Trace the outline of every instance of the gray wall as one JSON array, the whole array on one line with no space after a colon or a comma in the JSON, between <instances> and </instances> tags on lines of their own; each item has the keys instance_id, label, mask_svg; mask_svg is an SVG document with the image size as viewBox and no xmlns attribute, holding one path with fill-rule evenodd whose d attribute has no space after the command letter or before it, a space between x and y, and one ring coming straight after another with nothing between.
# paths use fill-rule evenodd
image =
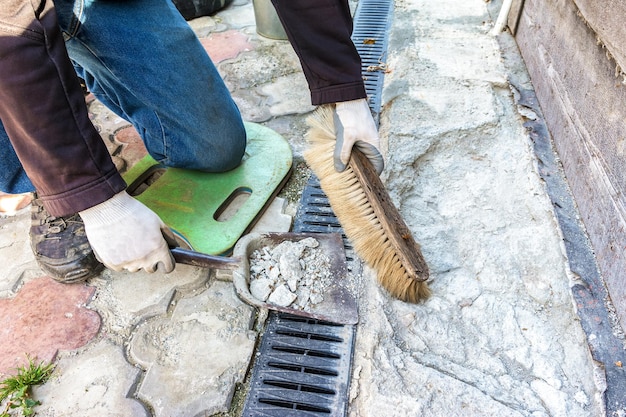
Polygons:
<instances>
[{"instance_id":1,"label":"gray wall","mask_svg":"<svg viewBox=\"0 0 626 417\"><path fill-rule=\"evenodd\" d=\"M519 20L512 16L509 22L514 27L517 43L528 68L543 112L565 170L566 175L593 245L600 270L603 275L612 300L618 311L622 327L626 329L626 169L626 86L622 84L623 77L616 73L616 67L626 68L626 26L622 23L626 17L626 3L621 0L525 0L522 8L517 0L513 11L520 11Z\"/></svg>"}]
</instances>

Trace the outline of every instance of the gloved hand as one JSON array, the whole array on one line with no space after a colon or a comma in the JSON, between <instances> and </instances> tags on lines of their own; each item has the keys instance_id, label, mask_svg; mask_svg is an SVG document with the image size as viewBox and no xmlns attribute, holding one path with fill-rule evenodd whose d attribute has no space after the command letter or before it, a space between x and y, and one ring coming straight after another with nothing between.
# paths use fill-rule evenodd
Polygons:
<instances>
[{"instance_id":1,"label":"gloved hand","mask_svg":"<svg viewBox=\"0 0 626 417\"><path fill-rule=\"evenodd\" d=\"M379 134L368 105L366 99L360 99L344 102L339 102L335 104L334 120L337 139L334 155L334 167L339 172L344 171L349 161L353 146L355 146L371 161L377 173L380 175L384 167L384 160L380 151L380 141Z\"/></svg>"},{"instance_id":2,"label":"gloved hand","mask_svg":"<svg viewBox=\"0 0 626 417\"><path fill-rule=\"evenodd\" d=\"M155 272L161 263L164 272L169 273L174 269L174 261L164 237L170 238L174 241L173 234L156 214L140 202L123 191L106 201L79 213L84 222L86 235L98 260L107 267L115 271L127 270L133 272L143 269L148 272Z\"/></svg>"}]
</instances>

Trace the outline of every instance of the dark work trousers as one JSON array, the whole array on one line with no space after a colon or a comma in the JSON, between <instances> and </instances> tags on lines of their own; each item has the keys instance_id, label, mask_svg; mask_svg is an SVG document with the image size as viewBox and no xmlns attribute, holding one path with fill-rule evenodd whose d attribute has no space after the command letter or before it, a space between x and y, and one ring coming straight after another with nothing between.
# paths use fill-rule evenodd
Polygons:
<instances>
[{"instance_id":1,"label":"dark work trousers","mask_svg":"<svg viewBox=\"0 0 626 417\"><path fill-rule=\"evenodd\" d=\"M316 105L367 98L361 72L361 61L357 50L351 40L353 24L348 1L344 0L271 0L275 8L291 44L298 56L311 93L312 104Z\"/></svg>"},{"instance_id":2,"label":"dark work trousers","mask_svg":"<svg viewBox=\"0 0 626 417\"><path fill-rule=\"evenodd\" d=\"M5 0L0 10L0 119L26 172L50 213L57 216L70 214L90 207L111 197L125 188L125 183L117 171L101 138L89 119L83 95L73 65L69 59L51 0ZM366 97L361 72L359 55L351 41L352 21L347 0L273 0L291 42L300 60L311 91L312 103L316 105L357 99ZM13 148L0 150L2 157L14 157Z\"/></svg>"},{"instance_id":3,"label":"dark work trousers","mask_svg":"<svg viewBox=\"0 0 626 417\"><path fill-rule=\"evenodd\" d=\"M125 189L126 185L113 163L107 149L100 136L89 119L83 93L73 66L68 56L52 2L43 0L4 0L0 10L0 119L29 178L45 200L48 211L57 216L70 214L85 209L105 200ZM13 149L0 149L3 158L12 156Z\"/></svg>"}]
</instances>

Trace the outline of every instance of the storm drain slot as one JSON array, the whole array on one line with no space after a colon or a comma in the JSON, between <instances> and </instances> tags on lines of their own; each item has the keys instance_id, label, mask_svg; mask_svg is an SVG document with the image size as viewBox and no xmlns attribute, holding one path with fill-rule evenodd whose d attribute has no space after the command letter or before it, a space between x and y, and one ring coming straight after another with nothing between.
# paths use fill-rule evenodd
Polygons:
<instances>
[{"instance_id":1,"label":"storm drain slot","mask_svg":"<svg viewBox=\"0 0 626 417\"><path fill-rule=\"evenodd\" d=\"M294 231L300 232L325 233L343 233L343 230L331 208L327 197L321 188L318 178L313 175L309 180L306 187L304 188L294 223Z\"/></svg>"},{"instance_id":2,"label":"storm drain slot","mask_svg":"<svg viewBox=\"0 0 626 417\"><path fill-rule=\"evenodd\" d=\"M342 416L346 413L348 389L355 332L355 326L346 326L318 320L294 316L282 313L271 312L259 349L251 380L250 391L242 415L246 417L259 416L285 417L290 416Z\"/></svg>"},{"instance_id":3,"label":"storm drain slot","mask_svg":"<svg viewBox=\"0 0 626 417\"><path fill-rule=\"evenodd\" d=\"M361 57L362 73L370 107L377 123L379 118L381 104L381 96L385 72L387 71L386 54L388 43L388 34L392 19L393 0L360 0L354 18L354 25L352 39Z\"/></svg>"},{"instance_id":4,"label":"storm drain slot","mask_svg":"<svg viewBox=\"0 0 626 417\"><path fill-rule=\"evenodd\" d=\"M343 325L271 311L261 341L252 373L249 391L242 413L242 417L290 417L294 416L313 417L341 417L347 414L349 386L356 325ZM390 26L393 0L359 0L354 19L353 40L362 59L362 72L368 97L368 103L378 124L381 105L381 94L386 64L387 34ZM293 227L294 232L323 233L344 233L317 178L313 174L304 189ZM355 270L353 248L344 234L344 244L349 269Z\"/></svg>"},{"instance_id":5,"label":"storm drain slot","mask_svg":"<svg viewBox=\"0 0 626 417\"><path fill-rule=\"evenodd\" d=\"M353 248L343 232L343 230L331 207L327 197L321 188L319 180L315 175L311 175L304 189L296 215L293 230L295 232L322 233L342 233L344 246L346 253L346 259L350 264L354 259L354 255Z\"/></svg>"}]
</instances>

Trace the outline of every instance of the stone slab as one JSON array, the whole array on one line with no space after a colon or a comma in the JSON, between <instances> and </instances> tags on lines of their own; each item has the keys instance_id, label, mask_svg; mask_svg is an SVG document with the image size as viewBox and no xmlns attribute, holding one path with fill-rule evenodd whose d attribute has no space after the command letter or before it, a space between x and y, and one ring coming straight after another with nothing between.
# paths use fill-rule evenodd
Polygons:
<instances>
[{"instance_id":1,"label":"stone slab","mask_svg":"<svg viewBox=\"0 0 626 417\"><path fill-rule=\"evenodd\" d=\"M29 357L36 362L50 363L54 360L59 350L72 350L83 346L95 337L100 328L101 320L97 312L85 308L95 290L82 284L68 285L60 284L48 277L43 277L28 282L22 287L14 298L0 300L0 375L15 375L17 367L27 365Z\"/></svg>"},{"instance_id":2,"label":"stone slab","mask_svg":"<svg viewBox=\"0 0 626 417\"><path fill-rule=\"evenodd\" d=\"M141 373L139 369L131 365L125 360L124 349L104 339L93 343L78 355L72 354L63 355L58 361L51 377L46 384L34 387L32 396L42 402L36 408L37 416L46 417L108 416L115 417L147 417L152 416L143 404L132 397Z\"/></svg>"},{"instance_id":3,"label":"stone slab","mask_svg":"<svg viewBox=\"0 0 626 417\"><path fill-rule=\"evenodd\" d=\"M171 316L158 316L140 325L130 339L129 354L131 360L147 370L138 390L138 396L151 406L155 417L179 417L205 415L228 411L236 383L243 381L254 350L256 335L252 330L254 315L254 310L237 299L232 283L214 281L207 290L195 296L178 300Z\"/></svg>"}]
</instances>

